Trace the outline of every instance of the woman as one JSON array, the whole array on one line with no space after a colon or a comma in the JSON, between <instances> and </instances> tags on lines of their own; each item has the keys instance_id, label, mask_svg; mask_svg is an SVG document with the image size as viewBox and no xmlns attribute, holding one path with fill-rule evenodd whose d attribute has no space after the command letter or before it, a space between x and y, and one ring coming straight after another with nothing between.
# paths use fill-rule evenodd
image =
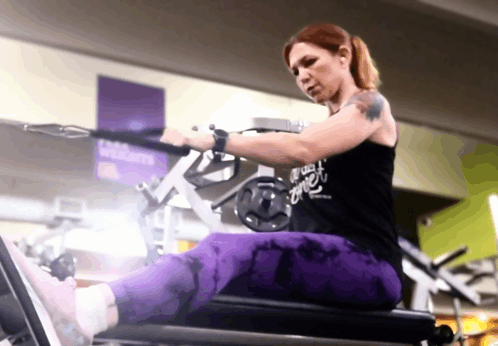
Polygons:
<instances>
[{"instance_id":1,"label":"woman","mask_svg":"<svg viewBox=\"0 0 498 346\"><path fill-rule=\"evenodd\" d=\"M191 131L166 130L161 141L179 146L186 145L198 151L215 150L246 158L266 165L293 168L291 175L291 200L294 206L292 225L288 232L243 234L211 234L191 251L178 255L164 255L154 263L114 282L76 290L73 279L59 284L28 262L12 243L6 241L11 253L44 302L63 344L70 344L75 336L63 335L61 321L71 321L86 342L91 342L93 336L120 323L163 322L201 307L219 293L230 293L279 299L298 299L365 309L393 309L402 298L401 255L397 240L391 191L397 132L388 101L376 90L379 83L378 75L365 44L357 37L352 38L345 30L330 24L311 25L289 41L283 51L284 59L301 90L315 102L327 106L331 116L322 123L309 127L299 134L273 133L252 137L232 135L219 131L213 136Z\"/></svg>"}]
</instances>

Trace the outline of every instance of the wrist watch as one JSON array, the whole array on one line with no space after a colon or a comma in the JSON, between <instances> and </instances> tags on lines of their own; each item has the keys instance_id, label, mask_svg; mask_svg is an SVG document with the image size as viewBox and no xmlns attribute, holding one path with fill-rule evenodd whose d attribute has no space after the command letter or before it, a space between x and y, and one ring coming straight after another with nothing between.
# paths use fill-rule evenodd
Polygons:
<instances>
[{"instance_id":1,"label":"wrist watch","mask_svg":"<svg viewBox=\"0 0 498 346\"><path fill-rule=\"evenodd\" d=\"M214 147L212 149L213 152L224 152L225 147L228 140L229 134L229 133L225 131L220 129L217 129L213 131L213 137L215 141Z\"/></svg>"}]
</instances>

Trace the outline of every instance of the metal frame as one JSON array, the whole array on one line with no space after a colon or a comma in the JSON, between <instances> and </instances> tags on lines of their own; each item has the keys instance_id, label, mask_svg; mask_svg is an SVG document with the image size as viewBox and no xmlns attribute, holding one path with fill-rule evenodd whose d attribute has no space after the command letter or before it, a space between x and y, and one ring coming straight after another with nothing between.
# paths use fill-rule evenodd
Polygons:
<instances>
[{"instance_id":1,"label":"metal frame","mask_svg":"<svg viewBox=\"0 0 498 346\"><path fill-rule=\"evenodd\" d=\"M455 250L442 255L434 260L400 236L399 243L404 255L403 264L403 270L405 274L415 281L411 305L411 309L423 311L431 311L429 306L431 299L431 295L436 294L440 291L444 291L452 297L455 316L458 330L454 337L454 342L458 342L463 346L466 338L463 331L461 300L462 298L476 306L485 305L487 302L481 299L480 295L476 292L466 283L458 279L456 276L443 266L463 255L468 251L468 247L462 246Z\"/></svg>"},{"instance_id":2,"label":"metal frame","mask_svg":"<svg viewBox=\"0 0 498 346\"><path fill-rule=\"evenodd\" d=\"M167 206L168 198L173 190L184 196L192 209L208 228L210 233L220 232L225 233L230 233L213 211L219 208L233 198L240 189L247 181L260 176L274 176L275 172L274 168L258 164L258 171L251 176L232 188L227 192L213 201L210 209L204 202L197 192L194 186L189 182L185 176L192 171L192 167L197 164L204 158L202 153L190 151L189 155L181 158L153 191L147 182L137 184L136 189L141 192L146 201L145 205L140 205L137 217L141 232L147 247L147 256L145 260L146 265L153 263L160 255L153 239L152 233L154 228L152 214L159 209ZM243 132L252 130L265 131L279 131L294 132L301 131L306 125L302 122L292 122L288 120L260 118L253 118L246 124L247 128L238 131ZM164 231L163 243L166 247L166 239L171 240L175 237L168 231ZM219 169L225 169L227 164L221 164ZM214 167L208 165L211 174ZM196 173L200 173L198 166ZM162 248L165 253L168 249Z\"/></svg>"}]
</instances>

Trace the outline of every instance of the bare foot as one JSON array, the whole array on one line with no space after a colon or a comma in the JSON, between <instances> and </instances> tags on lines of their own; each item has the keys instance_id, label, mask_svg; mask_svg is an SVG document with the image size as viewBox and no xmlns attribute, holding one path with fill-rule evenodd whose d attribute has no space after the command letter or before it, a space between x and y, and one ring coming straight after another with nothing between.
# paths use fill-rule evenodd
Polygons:
<instances>
[{"instance_id":1,"label":"bare foot","mask_svg":"<svg viewBox=\"0 0 498 346\"><path fill-rule=\"evenodd\" d=\"M73 278L69 278L62 282L48 273L44 271L31 261L9 240L2 236L8 250L15 263L17 268L24 276L40 300L49 316L55 332L62 346L83 346L92 345L93 339L93 335L78 324L76 316L76 308L75 295L76 283Z\"/></svg>"}]
</instances>

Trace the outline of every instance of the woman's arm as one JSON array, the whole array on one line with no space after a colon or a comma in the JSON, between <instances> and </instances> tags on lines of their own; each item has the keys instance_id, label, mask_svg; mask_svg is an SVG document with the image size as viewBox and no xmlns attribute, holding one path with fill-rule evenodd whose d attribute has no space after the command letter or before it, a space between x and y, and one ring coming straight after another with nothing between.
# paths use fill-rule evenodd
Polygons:
<instances>
[{"instance_id":1,"label":"woman's arm","mask_svg":"<svg viewBox=\"0 0 498 346\"><path fill-rule=\"evenodd\" d=\"M362 143L383 127L386 121L386 117L390 114L390 108L388 102L378 91L372 90L364 90L352 97L343 107L340 111L323 122L319 127L315 126L304 130L299 136L300 147L305 148L305 163L309 164L330 156L339 154L350 150Z\"/></svg>"},{"instance_id":2,"label":"woman's arm","mask_svg":"<svg viewBox=\"0 0 498 346\"><path fill-rule=\"evenodd\" d=\"M340 111L323 122L309 127L299 134L279 133L266 134L256 137L234 136L229 138L227 145L227 151L235 156L242 156L270 166L291 167L301 166L314 163L321 159L348 151L359 145L384 126L386 117L391 114L388 102L377 90L364 90L352 97Z\"/></svg>"},{"instance_id":3,"label":"woman's arm","mask_svg":"<svg viewBox=\"0 0 498 346\"><path fill-rule=\"evenodd\" d=\"M228 141L225 148L225 152L238 157L242 157L257 163L277 168L291 168L305 165L303 160L305 147L299 146L299 135L288 133L266 133L255 136L246 136L238 134L230 134ZM187 134L187 145L198 151L210 150L214 145L214 137L210 134L194 132Z\"/></svg>"},{"instance_id":4,"label":"woman's arm","mask_svg":"<svg viewBox=\"0 0 498 346\"><path fill-rule=\"evenodd\" d=\"M383 126L385 114L389 111L389 105L383 96L376 91L365 90L351 98L345 106L336 114L330 117L318 126L312 126L299 134L283 133L269 133L256 136L245 136L237 134L231 134L225 148L226 153L277 168L291 168L313 163L328 156L336 155L349 150L360 144ZM210 150L214 145L214 140L211 134L202 133L191 131L182 133L182 139L175 140L166 130L163 140L175 145L187 145L198 151Z\"/></svg>"}]
</instances>

